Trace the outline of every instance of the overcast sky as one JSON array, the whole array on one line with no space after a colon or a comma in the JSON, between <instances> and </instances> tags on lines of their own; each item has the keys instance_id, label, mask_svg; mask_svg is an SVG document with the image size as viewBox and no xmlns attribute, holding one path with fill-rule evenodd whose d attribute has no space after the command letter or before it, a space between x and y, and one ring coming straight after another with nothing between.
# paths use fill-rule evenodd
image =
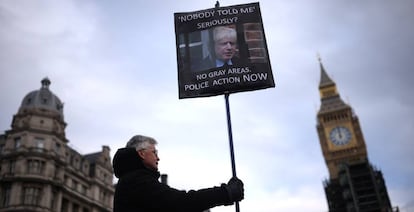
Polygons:
<instances>
[{"instance_id":1,"label":"overcast sky","mask_svg":"<svg viewBox=\"0 0 414 212\"><path fill-rule=\"evenodd\" d=\"M359 118L366 143L370 162L383 172L391 202L403 211L414 211L414 139L414 99L413 95L414 65L414 0L371 0L359 1L337 0L297 0L285 1L263 0L260 5L276 88L229 95L235 150L237 174L245 183L245 199L239 204L242 212L272 212L277 211L300 212L315 212L328 211L322 182L329 177L322 154L316 129L316 115L320 105L319 89L320 70L317 56L319 52L327 72L335 82L343 100L350 104ZM214 7L215 1L155 0L149 1L67 0L63 1L47 0L28 1L18 0L0 0L0 131L7 131L25 95L40 88L42 78L47 77L51 80L50 90L63 101L67 137L72 147L83 154L100 151L102 145L110 146L112 155L136 133L151 136L159 141L160 172L168 174L170 186L187 190L219 185L231 178L231 172L224 96L178 100L177 68L173 12L188 12ZM221 0L221 6L250 3L250 1ZM212 212L235 212L234 206L213 208Z\"/></svg>"}]
</instances>

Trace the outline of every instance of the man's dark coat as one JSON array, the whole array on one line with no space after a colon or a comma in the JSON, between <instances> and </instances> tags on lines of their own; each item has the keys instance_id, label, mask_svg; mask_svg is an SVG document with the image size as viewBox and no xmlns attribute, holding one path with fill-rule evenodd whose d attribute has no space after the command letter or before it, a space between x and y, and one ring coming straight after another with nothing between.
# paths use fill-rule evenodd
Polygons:
<instances>
[{"instance_id":1,"label":"man's dark coat","mask_svg":"<svg viewBox=\"0 0 414 212\"><path fill-rule=\"evenodd\" d=\"M178 190L157 181L160 176L159 172L148 169L143 165L142 160L134 148L120 148L116 153L113 160L113 165L115 176L119 178L115 191L113 212L200 212L213 207L221 205L227 205L231 204L227 191L223 186L210 188L187 192Z\"/></svg>"}]
</instances>

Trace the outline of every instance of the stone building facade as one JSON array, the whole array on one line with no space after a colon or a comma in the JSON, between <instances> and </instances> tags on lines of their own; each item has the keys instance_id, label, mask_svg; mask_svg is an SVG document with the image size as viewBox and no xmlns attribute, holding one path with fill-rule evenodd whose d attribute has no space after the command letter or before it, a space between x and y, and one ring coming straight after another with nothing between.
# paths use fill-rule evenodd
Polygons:
<instances>
[{"instance_id":1,"label":"stone building facade","mask_svg":"<svg viewBox=\"0 0 414 212\"><path fill-rule=\"evenodd\" d=\"M100 151L90 154L82 155L68 145L69 141L65 135L66 124L64 120L63 109L63 104L58 97L49 90L50 80L46 78L41 81L41 88L28 93L23 99L17 113L13 117L10 130L5 131L5 134L0 135L0 212L52 212L56 211L63 212L112 212L114 190L113 179L113 174L110 155L110 148L104 145Z\"/></svg>"}]
</instances>

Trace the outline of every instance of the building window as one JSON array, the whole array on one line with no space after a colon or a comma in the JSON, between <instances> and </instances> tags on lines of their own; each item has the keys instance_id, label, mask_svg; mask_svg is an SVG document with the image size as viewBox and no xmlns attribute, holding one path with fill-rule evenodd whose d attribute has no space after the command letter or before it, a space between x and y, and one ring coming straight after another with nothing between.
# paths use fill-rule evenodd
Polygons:
<instances>
[{"instance_id":1,"label":"building window","mask_svg":"<svg viewBox=\"0 0 414 212\"><path fill-rule=\"evenodd\" d=\"M179 35L179 44L180 60L180 64L183 65L187 64L191 66L192 63L198 63L204 58L209 56L213 58L215 57L214 53L210 53L211 48L210 41L210 34L209 30L201 30L203 31L198 31Z\"/></svg>"},{"instance_id":2,"label":"building window","mask_svg":"<svg viewBox=\"0 0 414 212\"><path fill-rule=\"evenodd\" d=\"M102 190L100 192L100 201L104 202L107 200L107 196L108 197L106 192Z\"/></svg>"},{"instance_id":3,"label":"building window","mask_svg":"<svg viewBox=\"0 0 414 212\"><path fill-rule=\"evenodd\" d=\"M84 185L82 185L81 189L81 193L84 194L86 194L87 190L87 187Z\"/></svg>"},{"instance_id":4,"label":"building window","mask_svg":"<svg viewBox=\"0 0 414 212\"><path fill-rule=\"evenodd\" d=\"M67 186L69 186L69 177L66 175L64 175L64 184Z\"/></svg>"},{"instance_id":5,"label":"building window","mask_svg":"<svg viewBox=\"0 0 414 212\"><path fill-rule=\"evenodd\" d=\"M79 205L75 203L73 203L73 204L72 208L73 206L72 211L75 212L79 212Z\"/></svg>"},{"instance_id":6,"label":"building window","mask_svg":"<svg viewBox=\"0 0 414 212\"><path fill-rule=\"evenodd\" d=\"M39 174L43 173L45 165L45 162L40 160L29 159L27 162L28 166L27 167L27 172L31 174Z\"/></svg>"},{"instance_id":7,"label":"building window","mask_svg":"<svg viewBox=\"0 0 414 212\"><path fill-rule=\"evenodd\" d=\"M0 200L0 207L6 207L10 205L11 186L11 184L3 184L2 189L1 187Z\"/></svg>"},{"instance_id":8,"label":"building window","mask_svg":"<svg viewBox=\"0 0 414 212\"><path fill-rule=\"evenodd\" d=\"M14 174L15 170L15 165L16 161L14 160L10 160L9 162L9 166L8 173L10 174Z\"/></svg>"},{"instance_id":9,"label":"building window","mask_svg":"<svg viewBox=\"0 0 414 212\"><path fill-rule=\"evenodd\" d=\"M69 201L68 200L64 198L63 200L62 198L61 210L59 211L64 212L68 212L69 210L68 209Z\"/></svg>"},{"instance_id":10,"label":"building window","mask_svg":"<svg viewBox=\"0 0 414 212\"><path fill-rule=\"evenodd\" d=\"M88 172L88 165L86 161L84 161L83 168L83 172L87 174Z\"/></svg>"},{"instance_id":11,"label":"building window","mask_svg":"<svg viewBox=\"0 0 414 212\"><path fill-rule=\"evenodd\" d=\"M15 146L14 144L16 150L17 149L20 147L21 143L21 138L20 137L16 137L14 140L14 141Z\"/></svg>"},{"instance_id":12,"label":"building window","mask_svg":"<svg viewBox=\"0 0 414 212\"><path fill-rule=\"evenodd\" d=\"M79 160L76 156L73 161L73 164L74 168L79 169Z\"/></svg>"},{"instance_id":13,"label":"building window","mask_svg":"<svg viewBox=\"0 0 414 212\"><path fill-rule=\"evenodd\" d=\"M50 206L53 212L54 211L55 211L57 203L57 194L58 194L57 190L53 189L52 192Z\"/></svg>"},{"instance_id":14,"label":"building window","mask_svg":"<svg viewBox=\"0 0 414 212\"><path fill-rule=\"evenodd\" d=\"M54 178L58 178L59 176L60 166L56 164L55 163L54 177Z\"/></svg>"},{"instance_id":15,"label":"building window","mask_svg":"<svg viewBox=\"0 0 414 212\"><path fill-rule=\"evenodd\" d=\"M26 205L39 205L41 197L41 188L33 186L25 186L23 189L23 204Z\"/></svg>"},{"instance_id":16,"label":"building window","mask_svg":"<svg viewBox=\"0 0 414 212\"><path fill-rule=\"evenodd\" d=\"M35 138L34 142L35 148L36 151L41 152L44 150L44 139L42 138Z\"/></svg>"},{"instance_id":17,"label":"building window","mask_svg":"<svg viewBox=\"0 0 414 212\"><path fill-rule=\"evenodd\" d=\"M76 180L72 180L72 186L73 190L77 191L78 186L78 182Z\"/></svg>"},{"instance_id":18,"label":"building window","mask_svg":"<svg viewBox=\"0 0 414 212\"><path fill-rule=\"evenodd\" d=\"M60 152L61 146L56 140L55 143L54 149L55 153L59 154Z\"/></svg>"}]
</instances>

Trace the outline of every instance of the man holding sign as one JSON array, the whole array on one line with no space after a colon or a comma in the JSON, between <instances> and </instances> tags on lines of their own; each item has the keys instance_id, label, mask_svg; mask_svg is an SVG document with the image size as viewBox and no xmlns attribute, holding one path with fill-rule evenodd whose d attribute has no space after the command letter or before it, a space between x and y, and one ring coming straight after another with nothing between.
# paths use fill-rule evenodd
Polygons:
<instances>
[{"instance_id":1,"label":"man holding sign","mask_svg":"<svg viewBox=\"0 0 414 212\"><path fill-rule=\"evenodd\" d=\"M230 205L237 201L241 201L244 197L244 193L243 182L236 177L232 177L229 182L218 187L214 187L202 189L196 191L192 190L187 192L172 188L158 181L160 174L158 171L158 163L159 159L156 147L157 141L150 137L139 135L131 137L125 148L118 149L113 158L113 167L115 176L119 178L116 188L114 198L114 207L113 212L136 212L140 211L151 212L201 212L210 208L221 205Z\"/></svg>"}]
</instances>

